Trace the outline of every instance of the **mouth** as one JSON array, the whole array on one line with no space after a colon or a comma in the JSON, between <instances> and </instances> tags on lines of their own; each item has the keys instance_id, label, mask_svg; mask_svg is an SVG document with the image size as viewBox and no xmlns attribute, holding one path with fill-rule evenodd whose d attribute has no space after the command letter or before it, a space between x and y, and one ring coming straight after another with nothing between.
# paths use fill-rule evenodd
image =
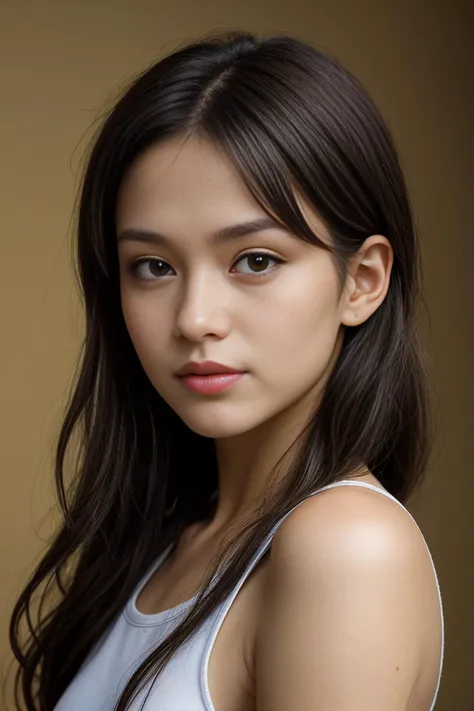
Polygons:
<instances>
[{"instance_id":1,"label":"mouth","mask_svg":"<svg viewBox=\"0 0 474 711\"><path fill-rule=\"evenodd\" d=\"M201 362L191 361L180 368L180 370L175 374L179 377L191 375L196 376L202 376L226 374L233 374L231 375L244 372L218 362L208 360Z\"/></svg>"},{"instance_id":2,"label":"mouth","mask_svg":"<svg viewBox=\"0 0 474 711\"><path fill-rule=\"evenodd\" d=\"M246 373L242 372L230 371L232 372L220 373L198 374L191 373L184 375L178 376L178 378L186 388L196 393L211 395L226 390L243 378Z\"/></svg>"}]
</instances>

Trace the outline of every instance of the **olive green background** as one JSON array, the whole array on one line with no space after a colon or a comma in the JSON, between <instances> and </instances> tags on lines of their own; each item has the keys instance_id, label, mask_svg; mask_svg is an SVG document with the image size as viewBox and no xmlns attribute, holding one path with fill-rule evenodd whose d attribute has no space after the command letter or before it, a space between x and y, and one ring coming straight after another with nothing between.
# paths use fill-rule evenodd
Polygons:
<instances>
[{"instance_id":1,"label":"olive green background","mask_svg":"<svg viewBox=\"0 0 474 711\"><path fill-rule=\"evenodd\" d=\"M446 623L445 664L437 711L467 711L474 708L474 608L473 455L474 419L472 375L473 351L473 179L473 3L395 0L242 0L215 2L208 0L34 0L1 0L0 5L0 321L1 327L0 370L0 655L5 675L11 658L7 636L9 615L16 597L42 551L57 519L53 500L52 453L84 326L71 267L70 243L71 215L81 161L94 122L122 85L161 54L212 29L246 28L261 33L291 33L329 50L365 83L388 121L398 143L414 203L423 250L425 309L421 314L436 400L437 437L427 479L420 496L408 503L430 546L442 586Z\"/></svg>"}]
</instances>

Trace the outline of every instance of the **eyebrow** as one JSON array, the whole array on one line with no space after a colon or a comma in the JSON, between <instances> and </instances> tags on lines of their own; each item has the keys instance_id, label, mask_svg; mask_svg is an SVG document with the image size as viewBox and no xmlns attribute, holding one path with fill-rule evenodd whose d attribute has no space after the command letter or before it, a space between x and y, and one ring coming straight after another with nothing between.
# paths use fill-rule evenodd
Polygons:
<instances>
[{"instance_id":1,"label":"eyebrow","mask_svg":"<svg viewBox=\"0 0 474 711\"><path fill-rule=\"evenodd\" d=\"M258 232L269 229L275 229L288 232L287 228L270 217L264 217L242 223L236 224L222 228L216 232L211 237L211 243L215 244L219 244L234 240ZM118 242L128 241L152 244L158 246L172 246L172 240L157 232L147 230L132 228L127 228L120 233L118 237Z\"/></svg>"}]
</instances>

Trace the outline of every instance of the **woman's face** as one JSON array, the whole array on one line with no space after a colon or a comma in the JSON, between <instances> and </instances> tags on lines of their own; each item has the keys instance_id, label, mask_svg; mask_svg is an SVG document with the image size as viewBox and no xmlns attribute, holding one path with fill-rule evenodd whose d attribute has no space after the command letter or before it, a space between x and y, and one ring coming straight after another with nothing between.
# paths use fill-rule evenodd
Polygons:
<instances>
[{"instance_id":1,"label":"woman's face","mask_svg":"<svg viewBox=\"0 0 474 711\"><path fill-rule=\"evenodd\" d=\"M217 241L213 236L224 228L268 217L253 198L227 156L203 140L193 139L186 142L174 140L149 149L131 166L120 189L116 215L122 308L127 328L140 362L156 390L187 425L200 435L215 438L230 437L253 429L275 417L302 407L314 409L319 394L340 347L342 303L339 297L338 273L329 253L274 226L241 236ZM228 389L212 395L191 392L176 375L177 370L190 361L212 360L246 373ZM308 221L321 238L329 242L329 233L304 201L298 199Z\"/></svg>"}]
</instances>

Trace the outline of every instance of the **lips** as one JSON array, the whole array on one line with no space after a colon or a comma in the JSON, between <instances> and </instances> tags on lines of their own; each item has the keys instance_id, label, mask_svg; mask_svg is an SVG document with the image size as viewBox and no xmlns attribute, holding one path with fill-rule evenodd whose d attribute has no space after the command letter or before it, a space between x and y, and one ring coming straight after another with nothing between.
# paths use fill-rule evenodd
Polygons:
<instances>
[{"instance_id":1,"label":"lips","mask_svg":"<svg viewBox=\"0 0 474 711\"><path fill-rule=\"evenodd\" d=\"M200 395L213 395L227 390L240 380L245 377L245 373L240 373L235 372L231 373L223 373L203 375L194 375L190 374L184 375L179 378L182 384L188 389Z\"/></svg>"},{"instance_id":2,"label":"lips","mask_svg":"<svg viewBox=\"0 0 474 711\"><path fill-rule=\"evenodd\" d=\"M230 366L224 365L224 364L212 361L196 362L191 361L183 366L176 374L179 378L188 375L199 375L201 376L223 374L236 374L244 372Z\"/></svg>"}]
</instances>

